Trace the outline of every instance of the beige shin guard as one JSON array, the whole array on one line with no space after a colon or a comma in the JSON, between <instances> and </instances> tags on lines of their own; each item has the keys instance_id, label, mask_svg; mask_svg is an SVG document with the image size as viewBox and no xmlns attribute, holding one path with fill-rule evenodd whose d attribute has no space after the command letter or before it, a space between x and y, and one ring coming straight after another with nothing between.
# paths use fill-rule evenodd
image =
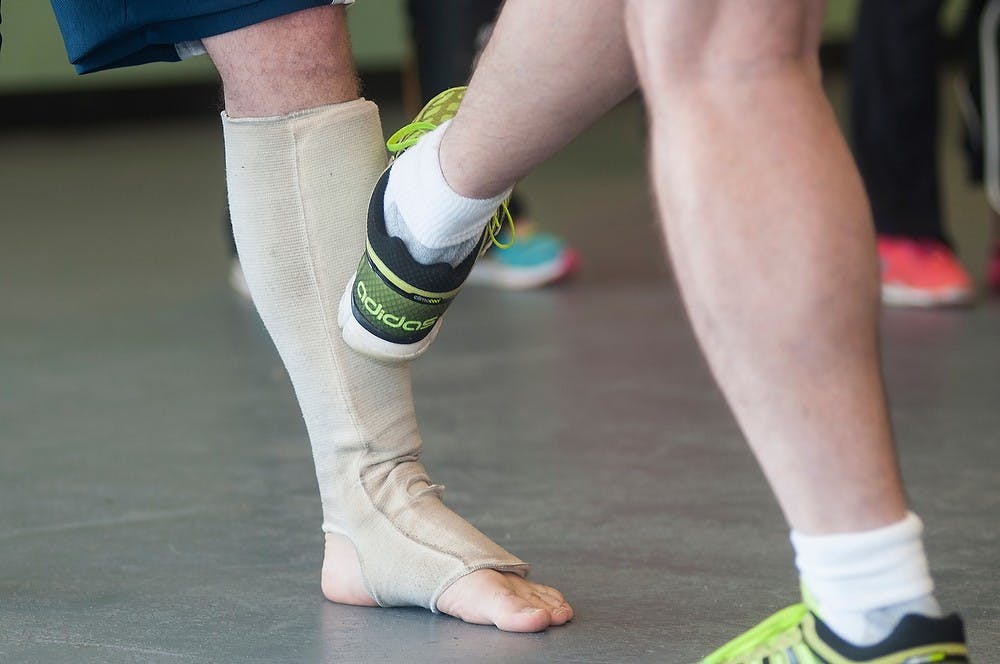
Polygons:
<instances>
[{"instance_id":1,"label":"beige shin guard","mask_svg":"<svg viewBox=\"0 0 1000 664\"><path fill-rule=\"evenodd\" d=\"M339 299L363 252L368 198L386 162L377 107L361 99L280 117L245 119L223 117L230 202L234 232L243 269L256 306L289 372L311 439L324 514L324 532L346 535L355 545L372 598L382 606L419 605L435 611L437 599L456 580L473 571L487 568L527 575L528 566L498 546L441 503L439 486L431 485L419 460L422 444L416 427L408 367L387 367L354 353L342 341L336 319Z\"/></svg>"}]
</instances>

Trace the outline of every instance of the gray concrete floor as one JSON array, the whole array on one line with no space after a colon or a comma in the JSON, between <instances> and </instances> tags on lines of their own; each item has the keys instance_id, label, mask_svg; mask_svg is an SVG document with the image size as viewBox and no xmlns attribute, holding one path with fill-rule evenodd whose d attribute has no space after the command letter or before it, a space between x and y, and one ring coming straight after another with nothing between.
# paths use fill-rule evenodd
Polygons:
<instances>
[{"instance_id":1,"label":"gray concrete floor","mask_svg":"<svg viewBox=\"0 0 1000 664\"><path fill-rule=\"evenodd\" d=\"M415 610L376 610L331 605L319 595L320 510L307 440L283 368L252 311L228 290L218 217L223 199L221 136L216 120L86 130L0 134L0 377L0 662L108 662L689 662L796 598L796 582L782 518L703 363L664 265L644 183L639 108L624 107L527 182L539 218L574 239L585 256L580 279L554 290L518 295L471 289L456 307L434 351L414 368L417 399L432 477L448 485L447 502L535 566L534 576L563 589L578 609L573 624L538 635L512 635ZM964 612L977 662L1000 661L998 546L1000 443L1000 305L990 300L969 311L889 312L885 321L886 363L903 466L915 507L926 520L928 546L944 604ZM985 204L961 182L957 154L947 153L949 204L964 255L978 270L985 250Z\"/></svg>"}]
</instances>

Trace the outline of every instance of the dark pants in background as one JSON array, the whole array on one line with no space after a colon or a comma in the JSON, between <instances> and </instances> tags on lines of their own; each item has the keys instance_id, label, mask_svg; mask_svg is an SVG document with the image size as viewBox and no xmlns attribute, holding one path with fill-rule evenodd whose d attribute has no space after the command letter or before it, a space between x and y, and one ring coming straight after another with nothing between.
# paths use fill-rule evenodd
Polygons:
<instances>
[{"instance_id":1,"label":"dark pants in background","mask_svg":"<svg viewBox=\"0 0 1000 664\"><path fill-rule=\"evenodd\" d=\"M450 88L467 84L472 71L475 59L499 10L501 0L409 0L408 7L416 52L421 97L424 103L440 92Z\"/></svg>"},{"instance_id":2,"label":"dark pants in background","mask_svg":"<svg viewBox=\"0 0 1000 664\"><path fill-rule=\"evenodd\" d=\"M938 168L938 67L941 48L940 19L941 0L861 0L851 57L850 96L850 131L856 159L870 196L876 227L879 234L934 239L949 243L943 226ZM984 2L972 0L961 35L968 75L967 103L976 114L979 100L978 22ZM981 139L977 122L967 123L966 143L970 150L970 170L975 178L981 174Z\"/></svg>"},{"instance_id":3,"label":"dark pants in background","mask_svg":"<svg viewBox=\"0 0 1000 664\"><path fill-rule=\"evenodd\" d=\"M880 234L946 240L942 222L937 163L938 105L938 53L940 45L939 17L941 0L861 0L852 52L850 86L850 123L855 155L871 201L876 227Z\"/></svg>"}]
</instances>

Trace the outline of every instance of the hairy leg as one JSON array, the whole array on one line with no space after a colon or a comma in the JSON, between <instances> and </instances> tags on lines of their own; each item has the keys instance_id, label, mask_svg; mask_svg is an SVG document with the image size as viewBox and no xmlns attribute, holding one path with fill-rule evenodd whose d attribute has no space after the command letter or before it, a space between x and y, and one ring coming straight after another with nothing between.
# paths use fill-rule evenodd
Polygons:
<instances>
[{"instance_id":1,"label":"hairy leg","mask_svg":"<svg viewBox=\"0 0 1000 664\"><path fill-rule=\"evenodd\" d=\"M655 0L591 3L510 1L453 124L438 133L440 150L431 142L425 167L437 165L451 194L482 199L498 194L577 133L631 86L631 69L623 53L630 47L650 109L654 179L668 240L692 322L712 368L790 522L800 573L830 627L855 644L873 644L888 635L904 614L940 615L923 551L919 518L907 512L893 447L878 356L874 238L865 194L821 89L817 53L823 1L790 3L783 0L674 2ZM446 215L431 222L452 232Z\"/></svg>"},{"instance_id":2,"label":"hairy leg","mask_svg":"<svg viewBox=\"0 0 1000 664\"><path fill-rule=\"evenodd\" d=\"M632 89L634 82L628 37L650 108L656 186L674 260L698 332L714 369L794 528L809 532L856 530L899 520L905 512L885 406L876 338L877 286L870 215L860 183L822 92L816 55L822 3L632 2L579 3L562 0L544 3L508 0L459 111L441 143L442 174L459 194L483 198L497 194L553 153ZM625 33L625 14L632 19L630 35Z\"/></svg>"},{"instance_id":3,"label":"hairy leg","mask_svg":"<svg viewBox=\"0 0 1000 664\"><path fill-rule=\"evenodd\" d=\"M226 113L232 118L277 116L312 108L354 100L359 97L359 87L353 64L343 7L324 7L297 12L239 30L204 39L204 44L223 80Z\"/></svg>"},{"instance_id":4,"label":"hairy leg","mask_svg":"<svg viewBox=\"0 0 1000 664\"><path fill-rule=\"evenodd\" d=\"M817 51L823 3L770 0L755 2L628 0L628 33L649 108L652 127L654 182L671 253L694 327L712 368L793 528L804 533L856 532L898 522L907 512L896 463L880 370L877 334L878 291L872 222L862 185L821 88Z\"/></svg>"},{"instance_id":5,"label":"hairy leg","mask_svg":"<svg viewBox=\"0 0 1000 664\"><path fill-rule=\"evenodd\" d=\"M247 281L257 307L289 371L310 434L323 503L326 546L321 588L331 601L364 605L418 604L473 622L513 631L535 631L570 620L572 611L557 591L522 579L526 567L445 507L418 462L421 446L413 411L408 368L386 367L351 353L336 334L331 314L364 245L364 218L369 193L385 162L376 109L359 98L342 7L326 7L299 12L205 40L205 45L223 78L226 103L227 166L234 230Z\"/></svg>"},{"instance_id":6,"label":"hairy leg","mask_svg":"<svg viewBox=\"0 0 1000 664\"><path fill-rule=\"evenodd\" d=\"M823 3L731 2L666 3L659 1L582 3L560 0L543 3L508 0L454 122L444 134L440 156L443 175L458 193L482 199L497 194L552 154L634 87L632 56L648 100L652 126L655 184L673 257L694 325L714 370L793 527L803 532L854 531L898 521L906 510L889 427L877 347L877 284L870 214L861 183L824 96L816 56Z\"/></svg>"},{"instance_id":7,"label":"hairy leg","mask_svg":"<svg viewBox=\"0 0 1000 664\"><path fill-rule=\"evenodd\" d=\"M626 41L621 0L602 2L507 0L492 36L478 64L462 105L443 139L440 156L442 171L450 186L461 195L481 199L490 198L507 189L542 162L550 157L635 89L637 83Z\"/></svg>"}]
</instances>

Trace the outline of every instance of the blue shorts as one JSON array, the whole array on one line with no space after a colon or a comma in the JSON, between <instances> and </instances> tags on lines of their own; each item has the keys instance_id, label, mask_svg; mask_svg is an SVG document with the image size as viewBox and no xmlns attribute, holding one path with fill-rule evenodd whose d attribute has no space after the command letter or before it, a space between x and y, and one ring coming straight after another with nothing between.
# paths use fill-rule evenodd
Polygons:
<instances>
[{"instance_id":1,"label":"blue shorts","mask_svg":"<svg viewBox=\"0 0 1000 664\"><path fill-rule=\"evenodd\" d=\"M50 0L62 33L68 56L80 74L157 61L178 61L185 52L197 52L197 45L202 38L221 34L304 9L332 4L349 4L349 0Z\"/></svg>"}]
</instances>

